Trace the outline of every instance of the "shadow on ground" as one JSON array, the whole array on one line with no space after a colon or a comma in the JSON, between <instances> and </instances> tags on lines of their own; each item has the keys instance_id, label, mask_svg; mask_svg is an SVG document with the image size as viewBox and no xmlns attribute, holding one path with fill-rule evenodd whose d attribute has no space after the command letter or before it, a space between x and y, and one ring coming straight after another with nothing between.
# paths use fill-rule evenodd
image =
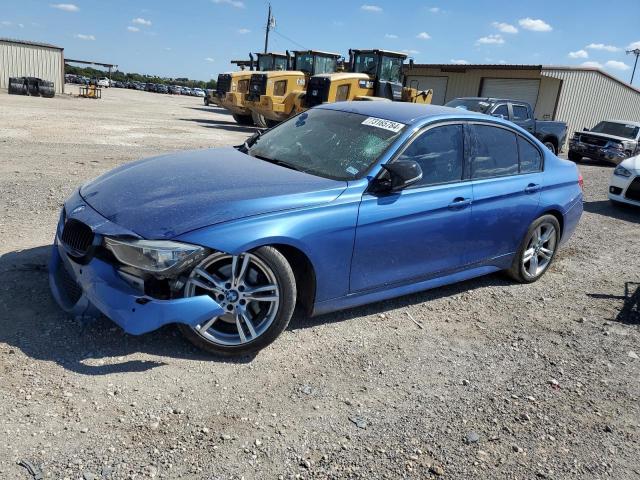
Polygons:
<instances>
[{"instance_id":1,"label":"shadow on ground","mask_svg":"<svg viewBox=\"0 0 640 480\"><path fill-rule=\"evenodd\" d=\"M234 121L219 120L198 118L180 118L181 121L195 122L206 128L213 128L231 131L251 133L255 133L257 129L255 126L246 126L240 125Z\"/></svg>"},{"instance_id":2,"label":"shadow on ground","mask_svg":"<svg viewBox=\"0 0 640 480\"><path fill-rule=\"evenodd\" d=\"M600 200L598 201L587 201L583 203L584 211L617 219L634 223L640 223L640 208L630 205L614 203L608 200Z\"/></svg>"},{"instance_id":3,"label":"shadow on ground","mask_svg":"<svg viewBox=\"0 0 640 480\"><path fill-rule=\"evenodd\" d=\"M596 294L587 294L590 298L613 300L623 300L623 306L617 315L615 320L623 324L634 325L640 325L640 283L636 282L626 282L624 295Z\"/></svg>"},{"instance_id":4,"label":"shadow on ground","mask_svg":"<svg viewBox=\"0 0 640 480\"><path fill-rule=\"evenodd\" d=\"M162 360L130 360L122 357L141 352L152 356L235 363L249 363L255 357L246 357L230 360L213 357L192 346L172 325L142 336L128 335L105 317L90 323L83 323L70 317L58 307L49 291L47 266L51 245L13 252L0 256L0 276L3 280L0 284L0 342L19 350L34 359L54 362L71 371L87 375L106 375L116 373L141 372L165 365Z\"/></svg>"},{"instance_id":5,"label":"shadow on ground","mask_svg":"<svg viewBox=\"0 0 640 480\"><path fill-rule=\"evenodd\" d=\"M211 105L212 106L192 107L187 107L190 109L204 112L209 113L214 113L227 115L231 116L231 112L226 109L219 107Z\"/></svg>"}]
</instances>

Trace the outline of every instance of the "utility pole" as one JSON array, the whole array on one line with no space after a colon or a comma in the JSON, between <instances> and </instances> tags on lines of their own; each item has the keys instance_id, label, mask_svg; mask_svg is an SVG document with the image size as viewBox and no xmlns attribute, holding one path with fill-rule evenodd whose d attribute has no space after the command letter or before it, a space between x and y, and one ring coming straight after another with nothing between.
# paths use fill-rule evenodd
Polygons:
<instances>
[{"instance_id":1,"label":"utility pole","mask_svg":"<svg viewBox=\"0 0 640 480\"><path fill-rule=\"evenodd\" d=\"M631 80L630 84L633 84L634 77L638 61L638 57L640 56L640 48L634 48L636 49L626 51L627 54L631 54L635 55L635 60L631 78Z\"/></svg>"},{"instance_id":2,"label":"utility pole","mask_svg":"<svg viewBox=\"0 0 640 480\"><path fill-rule=\"evenodd\" d=\"M268 9L268 16L266 26L265 42L264 49L264 50L265 55L268 51L268 46L269 34L270 30L272 27L272 14L271 5L269 2Z\"/></svg>"}]
</instances>

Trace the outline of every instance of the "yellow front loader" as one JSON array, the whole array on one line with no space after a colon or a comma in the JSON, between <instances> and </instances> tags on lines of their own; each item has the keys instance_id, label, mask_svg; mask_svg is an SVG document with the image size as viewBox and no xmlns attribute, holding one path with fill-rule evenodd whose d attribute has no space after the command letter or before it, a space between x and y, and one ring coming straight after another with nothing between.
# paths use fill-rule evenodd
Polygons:
<instances>
[{"instance_id":1,"label":"yellow front loader","mask_svg":"<svg viewBox=\"0 0 640 480\"><path fill-rule=\"evenodd\" d=\"M312 50L294 51L292 56L287 52L288 63L285 71L254 72L251 79L245 105L250 109L254 123L260 127L269 127L280 122L305 109L303 103L306 92L306 86L309 78L314 75L335 72L338 67L338 61L341 57L341 54Z\"/></svg>"},{"instance_id":2,"label":"yellow front loader","mask_svg":"<svg viewBox=\"0 0 640 480\"><path fill-rule=\"evenodd\" d=\"M404 84L403 68L406 57L405 53L374 49L372 50L349 50L349 72L318 75L313 76L309 81L303 104L306 109L324 103L330 103L342 101L395 101L430 104L433 92L431 90L419 91Z\"/></svg>"},{"instance_id":3,"label":"yellow front loader","mask_svg":"<svg viewBox=\"0 0 640 480\"><path fill-rule=\"evenodd\" d=\"M219 74L216 89L216 95L209 101L221 107L226 109L230 112L237 123L243 125L250 125L254 123L250 111L245 104L246 96L249 90L249 85L252 74L272 70L282 70L286 68L287 62L287 56L279 53L267 53L265 54L257 54L257 66L258 72L254 71L254 62L253 55L250 54L249 70L243 70L234 72ZM239 65L241 62L231 62Z\"/></svg>"}]
</instances>

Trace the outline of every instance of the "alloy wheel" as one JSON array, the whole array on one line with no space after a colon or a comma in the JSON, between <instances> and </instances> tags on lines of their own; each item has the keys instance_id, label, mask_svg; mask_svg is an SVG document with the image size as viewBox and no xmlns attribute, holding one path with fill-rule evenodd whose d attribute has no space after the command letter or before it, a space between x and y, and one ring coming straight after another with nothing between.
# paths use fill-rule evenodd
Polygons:
<instances>
[{"instance_id":1,"label":"alloy wheel","mask_svg":"<svg viewBox=\"0 0 640 480\"><path fill-rule=\"evenodd\" d=\"M218 252L211 255L193 269L185 285L185 297L208 294L226 311L223 315L214 317L194 327L194 331L207 341L215 344L227 346L238 346L252 342L267 331L276 317L280 301L280 287L274 273L265 262L255 255L247 252L235 256Z\"/></svg>"},{"instance_id":2,"label":"alloy wheel","mask_svg":"<svg viewBox=\"0 0 640 480\"><path fill-rule=\"evenodd\" d=\"M556 248L557 240L557 231L555 226L549 222L543 222L534 229L530 236L527 246L522 255L522 263L525 276L529 278L535 278L542 275L551 262Z\"/></svg>"}]
</instances>

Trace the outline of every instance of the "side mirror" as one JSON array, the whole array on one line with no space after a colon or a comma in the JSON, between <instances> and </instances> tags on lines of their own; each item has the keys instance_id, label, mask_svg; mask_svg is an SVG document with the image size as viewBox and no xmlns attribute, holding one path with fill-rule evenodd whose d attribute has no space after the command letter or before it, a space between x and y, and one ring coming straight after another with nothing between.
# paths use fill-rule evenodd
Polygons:
<instances>
[{"instance_id":1,"label":"side mirror","mask_svg":"<svg viewBox=\"0 0 640 480\"><path fill-rule=\"evenodd\" d=\"M407 187L416 183L422 179L423 173L418 163L412 160L403 160L381 165L387 175L377 177L372 184L370 190L377 193L387 193L399 191Z\"/></svg>"},{"instance_id":2,"label":"side mirror","mask_svg":"<svg viewBox=\"0 0 640 480\"><path fill-rule=\"evenodd\" d=\"M493 116L497 118L505 119L506 118L503 114L499 114L493 113L490 115Z\"/></svg>"}]
</instances>

